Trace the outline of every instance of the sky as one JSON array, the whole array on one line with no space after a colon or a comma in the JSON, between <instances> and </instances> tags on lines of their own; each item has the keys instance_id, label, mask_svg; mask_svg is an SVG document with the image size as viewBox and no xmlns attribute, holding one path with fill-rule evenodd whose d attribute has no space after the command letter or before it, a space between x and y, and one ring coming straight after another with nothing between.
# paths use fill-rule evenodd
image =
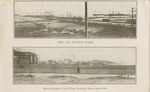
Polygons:
<instances>
[{"instance_id":1,"label":"sky","mask_svg":"<svg viewBox=\"0 0 150 92\"><path fill-rule=\"evenodd\" d=\"M130 13L131 15L131 10L132 6L134 8L136 8L136 2L91 2L89 3L88 4L88 9L89 13L88 11L90 17L93 13L105 13L103 14L107 13L105 14L112 13L114 10L114 13L120 12L119 13L129 14Z\"/></svg>"},{"instance_id":2,"label":"sky","mask_svg":"<svg viewBox=\"0 0 150 92\"><path fill-rule=\"evenodd\" d=\"M39 61L56 60L70 59L75 61L82 60L86 60L84 61L91 60L105 60L115 62L119 64L134 65L135 65L136 60L135 62L136 54L135 56L136 51L135 53L135 48L14 48L18 51L24 51L33 52L37 54L39 59Z\"/></svg>"},{"instance_id":3,"label":"sky","mask_svg":"<svg viewBox=\"0 0 150 92\"><path fill-rule=\"evenodd\" d=\"M39 14L45 12L54 12L52 13L59 16L63 15L67 15L65 14L70 13L73 15L78 16L84 16L84 2L18 2L16 3L15 4L15 13L18 14L28 12L30 14Z\"/></svg>"},{"instance_id":4,"label":"sky","mask_svg":"<svg viewBox=\"0 0 150 92\"><path fill-rule=\"evenodd\" d=\"M45 12L54 12L52 13L59 16L63 15L66 15L67 13L71 13L71 14L76 16L80 16L84 17L85 13L85 9L84 2L16 2L15 5L15 13L18 14L23 14L27 12L27 13L32 14L39 14ZM88 15L90 16L94 13L111 13L112 11L117 12L124 13L126 14L131 13L131 9L132 7L136 8L136 2L88 2Z\"/></svg>"}]
</instances>

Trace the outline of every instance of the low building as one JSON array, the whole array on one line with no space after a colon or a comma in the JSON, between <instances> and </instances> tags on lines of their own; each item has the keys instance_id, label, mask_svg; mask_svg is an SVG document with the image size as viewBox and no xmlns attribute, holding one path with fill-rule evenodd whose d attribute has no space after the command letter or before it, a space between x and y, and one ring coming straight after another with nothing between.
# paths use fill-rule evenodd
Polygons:
<instances>
[{"instance_id":1,"label":"low building","mask_svg":"<svg viewBox=\"0 0 150 92\"><path fill-rule=\"evenodd\" d=\"M32 52L23 52L14 50L14 63L17 64L34 64L38 63L38 58L37 54L36 54Z\"/></svg>"}]
</instances>

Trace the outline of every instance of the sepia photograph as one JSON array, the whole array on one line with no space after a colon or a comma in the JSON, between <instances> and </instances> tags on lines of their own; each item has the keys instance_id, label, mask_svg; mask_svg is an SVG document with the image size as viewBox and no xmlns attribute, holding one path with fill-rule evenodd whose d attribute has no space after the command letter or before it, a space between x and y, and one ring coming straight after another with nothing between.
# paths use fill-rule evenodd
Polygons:
<instances>
[{"instance_id":1,"label":"sepia photograph","mask_svg":"<svg viewBox=\"0 0 150 92\"><path fill-rule=\"evenodd\" d=\"M88 2L88 27L89 37L92 38L135 38L136 36L136 2Z\"/></svg>"},{"instance_id":2,"label":"sepia photograph","mask_svg":"<svg viewBox=\"0 0 150 92\"><path fill-rule=\"evenodd\" d=\"M60 48L55 47L51 48L45 47L36 48L38 47L14 47L13 50L13 84L21 85L24 84L135 84L136 82L136 48L131 47L123 48L119 47L109 48L100 47L102 48L94 47L89 47L85 48L81 47L58 47Z\"/></svg>"},{"instance_id":3,"label":"sepia photograph","mask_svg":"<svg viewBox=\"0 0 150 92\"><path fill-rule=\"evenodd\" d=\"M87 38L94 39L107 38L136 38L136 7L136 2L14 2L14 30L15 30L14 34L15 38L67 38L80 38L78 39Z\"/></svg>"},{"instance_id":4,"label":"sepia photograph","mask_svg":"<svg viewBox=\"0 0 150 92\"><path fill-rule=\"evenodd\" d=\"M85 20L84 18L85 14L84 6L84 2L15 2L15 37L43 37L62 38L84 38L85 28Z\"/></svg>"}]
</instances>

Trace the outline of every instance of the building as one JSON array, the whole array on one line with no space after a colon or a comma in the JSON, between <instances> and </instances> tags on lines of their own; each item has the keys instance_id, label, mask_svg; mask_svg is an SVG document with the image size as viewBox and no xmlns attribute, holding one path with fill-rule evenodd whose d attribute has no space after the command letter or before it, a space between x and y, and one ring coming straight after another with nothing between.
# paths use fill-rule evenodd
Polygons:
<instances>
[{"instance_id":1,"label":"building","mask_svg":"<svg viewBox=\"0 0 150 92\"><path fill-rule=\"evenodd\" d=\"M17 64L37 64L38 62L38 58L37 54L36 54L32 52L23 52L14 50L14 63Z\"/></svg>"}]
</instances>

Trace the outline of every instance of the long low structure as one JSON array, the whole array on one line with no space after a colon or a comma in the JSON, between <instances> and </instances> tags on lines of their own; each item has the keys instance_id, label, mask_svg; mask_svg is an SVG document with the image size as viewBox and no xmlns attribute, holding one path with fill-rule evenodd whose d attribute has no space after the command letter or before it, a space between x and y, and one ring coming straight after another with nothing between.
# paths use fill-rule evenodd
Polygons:
<instances>
[{"instance_id":1,"label":"long low structure","mask_svg":"<svg viewBox=\"0 0 150 92\"><path fill-rule=\"evenodd\" d=\"M66 65L49 64L26 64L22 65L18 64L15 64L14 67L14 73L54 73L58 74L56 73L63 74L107 74L122 75L135 75L135 66L133 65L111 65L107 66L93 67L89 67L74 65L75 64L71 65L64 64Z\"/></svg>"}]
</instances>

